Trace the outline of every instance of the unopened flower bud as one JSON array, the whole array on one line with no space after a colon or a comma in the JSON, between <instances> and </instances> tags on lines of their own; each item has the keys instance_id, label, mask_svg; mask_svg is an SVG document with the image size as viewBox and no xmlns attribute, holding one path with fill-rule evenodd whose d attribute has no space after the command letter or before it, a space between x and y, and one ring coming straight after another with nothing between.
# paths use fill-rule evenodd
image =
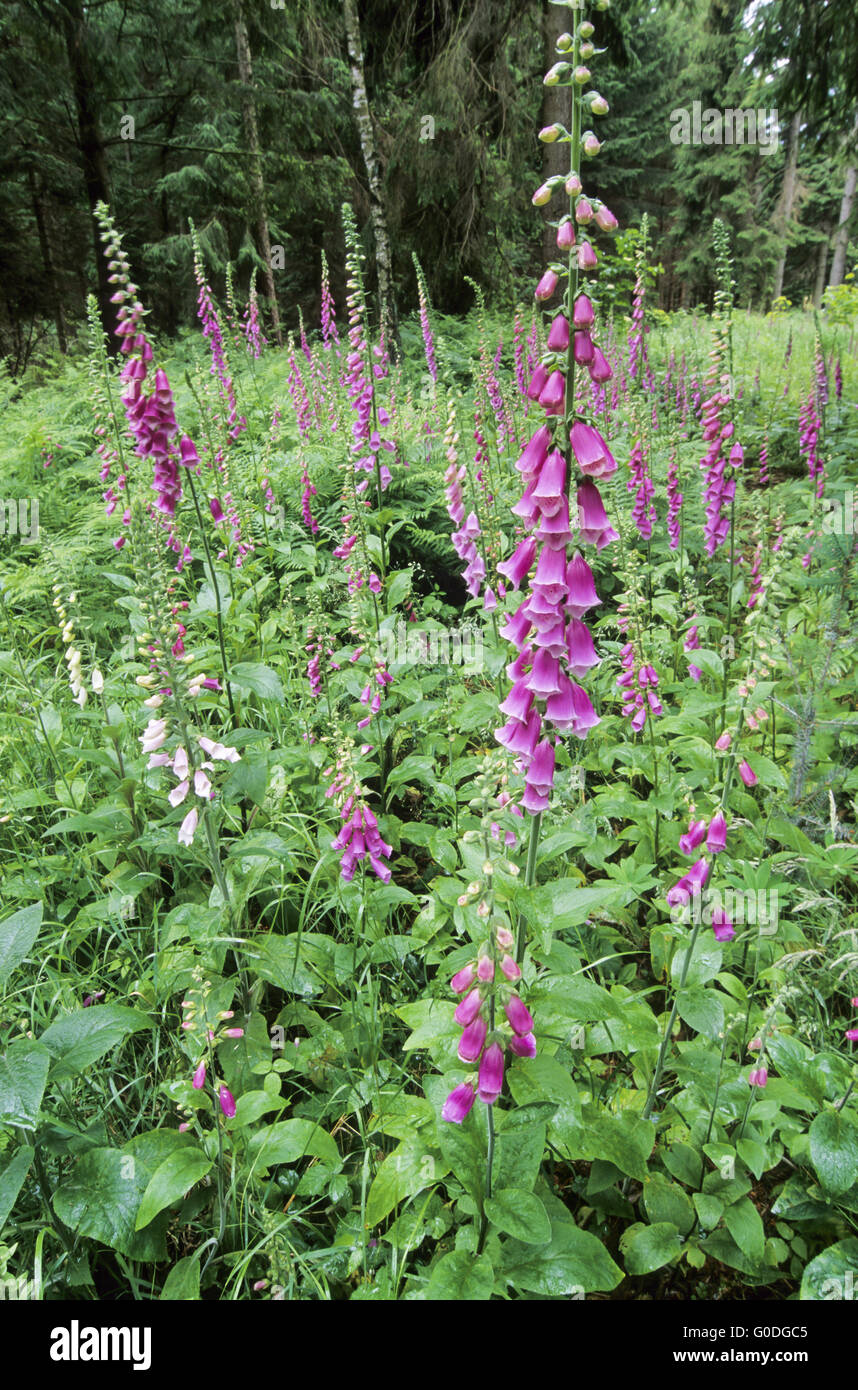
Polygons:
<instances>
[{"instance_id":1,"label":"unopened flower bud","mask_svg":"<svg viewBox=\"0 0 858 1390\"><path fill-rule=\"evenodd\" d=\"M574 79L575 83L581 86L585 85L590 80L591 74L590 69L583 64L579 64L574 70Z\"/></svg>"},{"instance_id":2,"label":"unopened flower bud","mask_svg":"<svg viewBox=\"0 0 858 1390\"><path fill-rule=\"evenodd\" d=\"M578 31L581 38L586 40L592 37L595 31L594 26L590 21L583 21L579 26Z\"/></svg>"},{"instance_id":3,"label":"unopened flower bud","mask_svg":"<svg viewBox=\"0 0 858 1390\"><path fill-rule=\"evenodd\" d=\"M562 61L553 65L543 79L544 85L549 86L558 85L571 71L570 64L564 61Z\"/></svg>"},{"instance_id":4,"label":"unopened flower bud","mask_svg":"<svg viewBox=\"0 0 858 1390\"><path fill-rule=\"evenodd\" d=\"M579 49L579 54L582 59L589 60L595 52L595 46L590 42L584 42Z\"/></svg>"},{"instance_id":5,"label":"unopened flower bud","mask_svg":"<svg viewBox=\"0 0 858 1390\"><path fill-rule=\"evenodd\" d=\"M582 147L584 152L588 157L592 158L598 155L601 149L601 143L593 132L589 131L584 135L582 142Z\"/></svg>"},{"instance_id":6,"label":"unopened flower bud","mask_svg":"<svg viewBox=\"0 0 858 1390\"><path fill-rule=\"evenodd\" d=\"M574 45L574 39L572 35L567 32L563 32L556 41L556 47L557 51L565 53L571 50Z\"/></svg>"},{"instance_id":7,"label":"unopened flower bud","mask_svg":"<svg viewBox=\"0 0 858 1390\"><path fill-rule=\"evenodd\" d=\"M556 122L541 129L538 137L541 142L546 143L554 143L564 132L563 127Z\"/></svg>"},{"instance_id":8,"label":"unopened flower bud","mask_svg":"<svg viewBox=\"0 0 858 1390\"><path fill-rule=\"evenodd\" d=\"M550 201L552 190L548 184L542 184L532 196L532 204L535 206L544 206Z\"/></svg>"},{"instance_id":9,"label":"unopened flower bud","mask_svg":"<svg viewBox=\"0 0 858 1390\"><path fill-rule=\"evenodd\" d=\"M600 94L594 94L591 100L590 107L591 112L596 115L601 116L607 115L610 109L609 104L605 98Z\"/></svg>"}]
</instances>

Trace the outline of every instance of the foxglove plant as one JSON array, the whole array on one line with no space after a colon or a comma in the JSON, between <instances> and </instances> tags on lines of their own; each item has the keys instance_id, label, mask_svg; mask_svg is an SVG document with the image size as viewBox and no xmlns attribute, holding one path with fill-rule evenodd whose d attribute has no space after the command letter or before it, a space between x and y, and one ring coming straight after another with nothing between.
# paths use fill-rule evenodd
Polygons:
<instances>
[{"instance_id":1,"label":"foxglove plant","mask_svg":"<svg viewBox=\"0 0 858 1390\"><path fill-rule=\"evenodd\" d=\"M516 657L506 670L513 686L501 710L508 720L494 735L517 758L526 778L521 805L534 817L532 835L533 859L541 814L549 805L554 776L556 735L569 732L582 740L599 721L586 690L578 682L598 660L584 616L600 602L589 565L578 548L568 554L574 540L606 545L615 537L608 524L596 481L609 479L618 467L600 432L579 413L576 400L576 369L586 368L591 380L610 380L611 368L592 336L596 309L580 277L596 268L599 258L589 240L578 240L596 227L612 232L617 220L601 202L585 194L581 176L581 155L596 155L599 143L591 131L581 131L585 115L604 112L608 105L594 92L584 92L591 74L580 60L580 48L593 34L593 26L586 20L558 41L559 60L544 77L545 86L568 86L571 98L571 130L557 124L540 131L540 139L568 143L570 151L569 177L554 176L533 194L534 206L546 206L563 186L569 206L555 224L558 249L566 258L550 264L535 289L536 301L546 304L562 285L562 306L553 317L544 354L530 380L527 395L541 406L546 417L530 438L515 465L522 476L525 492L512 510L528 533L510 558L498 567L514 587L527 595L507 619L501 632L517 649Z\"/></svg>"}]
</instances>

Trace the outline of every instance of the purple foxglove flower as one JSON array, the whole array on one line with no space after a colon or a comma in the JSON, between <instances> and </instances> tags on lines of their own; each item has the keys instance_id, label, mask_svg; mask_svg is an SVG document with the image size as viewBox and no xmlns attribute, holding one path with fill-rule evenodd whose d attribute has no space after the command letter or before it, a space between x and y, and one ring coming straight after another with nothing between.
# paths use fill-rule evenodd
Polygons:
<instances>
[{"instance_id":1,"label":"purple foxglove flower","mask_svg":"<svg viewBox=\"0 0 858 1390\"><path fill-rule=\"evenodd\" d=\"M717 751L726 751L730 746L732 742L732 735L726 731L719 736L714 745Z\"/></svg>"},{"instance_id":2,"label":"purple foxglove flower","mask_svg":"<svg viewBox=\"0 0 858 1390\"><path fill-rule=\"evenodd\" d=\"M529 689L541 699L545 699L561 690L559 660L551 655L547 649L543 648L537 651L530 674L527 678Z\"/></svg>"},{"instance_id":3,"label":"purple foxglove flower","mask_svg":"<svg viewBox=\"0 0 858 1390\"><path fill-rule=\"evenodd\" d=\"M587 480L579 486L577 493L579 537L583 544L597 544L599 550L617 538L617 533L610 527L600 493L595 484Z\"/></svg>"},{"instance_id":4,"label":"purple foxglove flower","mask_svg":"<svg viewBox=\"0 0 858 1390\"><path fill-rule=\"evenodd\" d=\"M477 977L482 982L491 982L494 978L495 970L494 963L491 957L487 955L484 955L479 958L477 969Z\"/></svg>"},{"instance_id":5,"label":"purple foxglove flower","mask_svg":"<svg viewBox=\"0 0 858 1390\"><path fill-rule=\"evenodd\" d=\"M712 926L715 939L720 942L732 940L735 936L735 930L732 922L725 912L721 909L714 909L712 912Z\"/></svg>"},{"instance_id":6,"label":"purple foxglove flower","mask_svg":"<svg viewBox=\"0 0 858 1390\"><path fill-rule=\"evenodd\" d=\"M501 971L508 980L514 981L520 978L522 973L518 964L508 955L504 955L501 962Z\"/></svg>"},{"instance_id":7,"label":"purple foxglove flower","mask_svg":"<svg viewBox=\"0 0 858 1390\"><path fill-rule=\"evenodd\" d=\"M519 544L511 557L497 566L498 571L506 577L515 589L521 589L523 581L530 571L536 551L536 540L532 537L528 537Z\"/></svg>"},{"instance_id":8,"label":"purple foxglove flower","mask_svg":"<svg viewBox=\"0 0 858 1390\"><path fill-rule=\"evenodd\" d=\"M574 360L579 365L589 365L593 359L594 346L588 331L582 331L575 332L573 350Z\"/></svg>"},{"instance_id":9,"label":"purple foxglove flower","mask_svg":"<svg viewBox=\"0 0 858 1390\"><path fill-rule=\"evenodd\" d=\"M481 1061L478 1078L478 1093L480 1100L487 1104L493 1104L497 1099L502 1089L503 1083L504 1060L501 1046L496 1041L488 1047Z\"/></svg>"},{"instance_id":10,"label":"purple foxglove flower","mask_svg":"<svg viewBox=\"0 0 858 1390\"><path fill-rule=\"evenodd\" d=\"M526 776L527 785L533 788L539 795L547 796L553 785L555 768L555 752L554 747L549 740L545 739L536 746L532 760L527 769Z\"/></svg>"},{"instance_id":11,"label":"purple foxglove flower","mask_svg":"<svg viewBox=\"0 0 858 1390\"><path fill-rule=\"evenodd\" d=\"M584 474L593 477L611 477L616 471L617 465L599 431L578 420L570 430L570 441L579 467Z\"/></svg>"},{"instance_id":12,"label":"purple foxglove flower","mask_svg":"<svg viewBox=\"0 0 858 1390\"><path fill-rule=\"evenodd\" d=\"M448 1096L442 1109L442 1120L460 1125L471 1111L476 1098L474 1090L470 1083L465 1082L456 1087Z\"/></svg>"},{"instance_id":13,"label":"purple foxglove flower","mask_svg":"<svg viewBox=\"0 0 858 1390\"><path fill-rule=\"evenodd\" d=\"M549 808L550 802L549 797L540 795L536 790L528 785L526 785L525 790L521 798L521 806L532 815L536 815L545 811Z\"/></svg>"},{"instance_id":14,"label":"purple foxglove flower","mask_svg":"<svg viewBox=\"0 0 858 1390\"><path fill-rule=\"evenodd\" d=\"M616 217L605 205L601 205L597 211L595 217L595 221L601 230L608 232L612 232L618 229L618 222ZM591 109L596 110L595 102Z\"/></svg>"},{"instance_id":15,"label":"purple foxglove flower","mask_svg":"<svg viewBox=\"0 0 858 1390\"><path fill-rule=\"evenodd\" d=\"M688 902L690 898L701 892L709 874L709 864L705 858L700 858L687 874L682 877L674 887L669 890L666 896L668 904L672 907L682 905Z\"/></svg>"},{"instance_id":16,"label":"purple foxglove flower","mask_svg":"<svg viewBox=\"0 0 858 1390\"><path fill-rule=\"evenodd\" d=\"M199 458L194 443L187 435L181 437L179 444L180 452L180 463L185 466L191 467L199 463Z\"/></svg>"},{"instance_id":17,"label":"purple foxglove flower","mask_svg":"<svg viewBox=\"0 0 858 1390\"><path fill-rule=\"evenodd\" d=\"M601 349L593 343L593 356L588 365L589 373L592 381L597 384L601 384L611 379L613 375L612 369Z\"/></svg>"},{"instance_id":18,"label":"purple foxglove flower","mask_svg":"<svg viewBox=\"0 0 858 1390\"><path fill-rule=\"evenodd\" d=\"M222 1112L226 1118L231 1118L235 1116L236 1112L236 1103L234 1098L228 1089L225 1084L221 1084L219 1091L219 1101Z\"/></svg>"},{"instance_id":19,"label":"purple foxglove flower","mask_svg":"<svg viewBox=\"0 0 858 1390\"><path fill-rule=\"evenodd\" d=\"M194 1089L202 1089L205 1083L206 1075L206 1064L203 1059L199 1064L193 1075L192 1084Z\"/></svg>"},{"instance_id":20,"label":"purple foxglove flower","mask_svg":"<svg viewBox=\"0 0 858 1390\"><path fill-rule=\"evenodd\" d=\"M535 291L535 299L542 301L547 301L552 297L556 290L558 283L558 278L557 273L551 270L547 270L539 281Z\"/></svg>"},{"instance_id":21,"label":"purple foxglove flower","mask_svg":"<svg viewBox=\"0 0 858 1390\"><path fill-rule=\"evenodd\" d=\"M592 303L587 295L582 293L575 300L573 316L573 322L576 328L588 328L593 324L595 315Z\"/></svg>"},{"instance_id":22,"label":"purple foxglove flower","mask_svg":"<svg viewBox=\"0 0 858 1390\"><path fill-rule=\"evenodd\" d=\"M532 496L541 513L546 516L552 516L560 510L563 502L566 472L566 462L564 456L555 449L548 456L541 470L538 481L533 490Z\"/></svg>"},{"instance_id":23,"label":"purple foxglove flower","mask_svg":"<svg viewBox=\"0 0 858 1390\"><path fill-rule=\"evenodd\" d=\"M466 1027L459 1041L458 1054L460 1060L466 1063L472 1063L477 1061L482 1053L487 1033L487 1022L479 1015Z\"/></svg>"},{"instance_id":24,"label":"purple foxglove flower","mask_svg":"<svg viewBox=\"0 0 858 1390\"><path fill-rule=\"evenodd\" d=\"M582 618L588 609L601 603L596 592L592 572L580 552L576 551L567 569L568 596L565 604L570 615L576 618Z\"/></svg>"},{"instance_id":25,"label":"purple foxglove flower","mask_svg":"<svg viewBox=\"0 0 858 1390\"><path fill-rule=\"evenodd\" d=\"M527 392L528 398L532 400L538 400L541 393L548 379L548 371L542 364L538 364L533 373Z\"/></svg>"},{"instance_id":26,"label":"purple foxglove flower","mask_svg":"<svg viewBox=\"0 0 858 1390\"><path fill-rule=\"evenodd\" d=\"M214 497L210 499L209 504L212 517L217 525L226 520L226 518L218 498Z\"/></svg>"},{"instance_id":27,"label":"purple foxglove flower","mask_svg":"<svg viewBox=\"0 0 858 1390\"><path fill-rule=\"evenodd\" d=\"M747 787L755 786L758 780L756 775L746 760L742 760L738 766L738 771L743 784Z\"/></svg>"},{"instance_id":28,"label":"purple foxglove flower","mask_svg":"<svg viewBox=\"0 0 858 1390\"><path fill-rule=\"evenodd\" d=\"M565 191L570 198L575 197L582 192L582 184L579 176L574 173L570 173L566 180L565 187Z\"/></svg>"},{"instance_id":29,"label":"purple foxglove flower","mask_svg":"<svg viewBox=\"0 0 858 1390\"><path fill-rule=\"evenodd\" d=\"M511 1040L509 1045L511 1052L518 1056L526 1058L532 1058L536 1056L536 1041L533 1033L529 1033L522 1036L514 1036Z\"/></svg>"},{"instance_id":30,"label":"purple foxglove flower","mask_svg":"<svg viewBox=\"0 0 858 1390\"><path fill-rule=\"evenodd\" d=\"M601 662L596 653L591 634L586 624L575 618L571 618L567 626L566 634L568 666L569 672L577 679L584 679L589 670Z\"/></svg>"},{"instance_id":31,"label":"purple foxglove flower","mask_svg":"<svg viewBox=\"0 0 858 1390\"><path fill-rule=\"evenodd\" d=\"M457 1023L464 1028L471 1024L479 1013L482 1005L482 1000L479 989L475 988L463 998L453 1014Z\"/></svg>"},{"instance_id":32,"label":"purple foxglove flower","mask_svg":"<svg viewBox=\"0 0 858 1390\"><path fill-rule=\"evenodd\" d=\"M562 372L556 370L551 373L545 386L539 396L539 404L545 409L547 414L560 414L563 410L565 395L565 378Z\"/></svg>"},{"instance_id":33,"label":"purple foxglove flower","mask_svg":"<svg viewBox=\"0 0 858 1390\"><path fill-rule=\"evenodd\" d=\"M567 590L566 578L565 551L551 546L547 544L543 544L531 584L531 589L540 591L542 596L551 605L557 604L566 594Z\"/></svg>"},{"instance_id":34,"label":"purple foxglove flower","mask_svg":"<svg viewBox=\"0 0 858 1390\"><path fill-rule=\"evenodd\" d=\"M534 1023L529 1011L517 995L512 994L505 1007L506 1016L515 1033L521 1036L533 1031Z\"/></svg>"},{"instance_id":35,"label":"purple foxglove flower","mask_svg":"<svg viewBox=\"0 0 858 1390\"><path fill-rule=\"evenodd\" d=\"M854 1042L858 1041L858 1029L851 1029L845 1030L845 1036L847 1040Z\"/></svg>"},{"instance_id":36,"label":"purple foxglove flower","mask_svg":"<svg viewBox=\"0 0 858 1390\"><path fill-rule=\"evenodd\" d=\"M178 842L188 847L192 845L198 821L198 810L194 807L185 817L180 827L178 834Z\"/></svg>"},{"instance_id":37,"label":"purple foxglove flower","mask_svg":"<svg viewBox=\"0 0 858 1390\"><path fill-rule=\"evenodd\" d=\"M698 682L702 679L702 673L701 669L689 663L688 672L692 679Z\"/></svg>"},{"instance_id":38,"label":"purple foxglove flower","mask_svg":"<svg viewBox=\"0 0 858 1390\"><path fill-rule=\"evenodd\" d=\"M596 268L598 264L598 259L597 254L591 244L587 241L583 241L577 248L577 258L578 268L583 271L588 271Z\"/></svg>"},{"instance_id":39,"label":"purple foxglove flower","mask_svg":"<svg viewBox=\"0 0 858 1390\"><path fill-rule=\"evenodd\" d=\"M576 237L574 223L567 217L560 225L557 232L556 245L562 251L567 251L575 245Z\"/></svg>"},{"instance_id":40,"label":"purple foxglove flower","mask_svg":"<svg viewBox=\"0 0 858 1390\"><path fill-rule=\"evenodd\" d=\"M763 1088L767 1085L768 1075L767 1069L763 1067L750 1071L748 1079L748 1084L753 1087Z\"/></svg>"},{"instance_id":41,"label":"purple foxglove flower","mask_svg":"<svg viewBox=\"0 0 858 1390\"><path fill-rule=\"evenodd\" d=\"M726 848L726 821L723 813L719 810L712 819L709 825L706 844L707 849L712 853L718 853Z\"/></svg>"},{"instance_id":42,"label":"purple foxglove flower","mask_svg":"<svg viewBox=\"0 0 858 1390\"><path fill-rule=\"evenodd\" d=\"M569 324L563 312L557 314L552 323L547 342L547 347L553 351L564 351L568 348L569 340Z\"/></svg>"},{"instance_id":43,"label":"purple foxglove flower","mask_svg":"<svg viewBox=\"0 0 858 1390\"><path fill-rule=\"evenodd\" d=\"M680 837L679 847L682 854L690 856L702 842L706 835L706 824L704 820L690 822L687 834Z\"/></svg>"},{"instance_id":44,"label":"purple foxglove flower","mask_svg":"<svg viewBox=\"0 0 858 1390\"><path fill-rule=\"evenodd\" d=\"M539 736L541 725L541 718L537 711L533 709L526 725L522 725L518 720L511 720L500 729L495 731L495 739L510 751L524 757L531 756Z\"/></svg>"},{"instance_id":45,"label":"purple foxglove flower","mask_svg":"<svg viewBox=\"0 0 858 1390\"><path fill-rule=\"evenodd\" d=\"M500 712L512 719L516 719L523 723L527 722L533 703L533 693L528 687L524 678L520 678L514 682L504 702L499 705Z\"/></svg>"},{"instance_id":46,"label":"purple foxglove flower","mask_svg":"<svg viewBox=\"0 0 858 1390\"><path fill-rule=\"evenodd\" d=\"M585 225L593 220L593 211L592 206L587 198L583 196L578 199L575 209L575 218L579 225Z\"/></svg>"},{"instance_id":47,"label":"purple foxglove flower","mask_svg":"<svg viewBox=\"0 0 858 1390\"><path fill-rule=\"evenodd\" d=\"M516 468L525 475L536 472L540 469L546 458L551 441L551 430L544 424L532 435L516 463ZM547 372L542 377L542 384L533 399L537 399L547 379Z\"/></svg>"}]
</instances>

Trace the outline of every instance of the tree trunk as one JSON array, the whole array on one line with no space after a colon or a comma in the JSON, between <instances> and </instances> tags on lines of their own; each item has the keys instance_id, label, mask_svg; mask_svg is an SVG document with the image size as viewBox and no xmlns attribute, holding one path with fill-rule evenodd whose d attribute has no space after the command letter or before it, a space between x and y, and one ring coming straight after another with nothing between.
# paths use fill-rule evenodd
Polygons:
<instances>
[{"instance_id":1,"label":"tree trunk","mask_svg":"<svg viewBox=\"0 0 858 1390\"><path fill-rule=\"evenodd\" d=\"M801 112L796 112L791 121L789 135L789 147L781 195L773 218L775 227L781 237L785 238L792 215L797 183L797 168L801 118ZM775 267L772 295L773 302L782 296L787 249L785 244L783 251Z\"/></svg>"},{"instance_id":2,"label":"tree trunk","mask_svg":"<svg viewBox=\"0 0 858 1390\"><path fill-rule=\"evenodd\" d=\"M62 354L66 355L68 351L63 309L41 198L32 166L27 170L31 199L43 263L47 288L51 301L59 346Z\"/></svg>"},{"instance_id":3,"label":"tree trunk","mask_svg":"<svg viewBox=\"0 0 858 1390\"><path fill-rule=\"evenodd\" d=\"M88 203L92 214L92 225L97 277L97 296L102 324L108 336L108 350L114 352L119 349L114 333L116 325L116 308L110 301L112 289L108 281L109 272L94 211L99 202L110 203L110 186L105 146L102 139L95 101L93 70L86 17L82 0L65 0L58 15L61 24L71 75L78 126L78 142Z\"/></svg>"},{"instance_id":4,"label":"tree trunk","mask_svg":"<svg viewBox=\"0 0 858 1390\"><path fill-rule=\"evenodd\" d=\"M821 308L822 298L825 286L829 243L829 235L826 234L820 242L818 250L816 281L813 296L813 304L817 310ZM830 230L825 228L826 233Z\"/></svg>"},{"instance_id":5,"label":"tree trunk","mask_svg":"<svg viewBox=\"0 0 858 1390\"><path fill-rule=\"evenodd\" d=\"M541 111L541 124L543 128L557 122L567 129L571 129L572 89L559 85L544 87ZM557 62L556 41L568 26L569 13L561 7L548 3L545 7L543 18L544 65L546 71ZM569 174L570 146L566 143L555 142L542 145L542 181L546 182L552 176ZM542 210L544 219L543 236L543 267L557 260L556 231L550 224L550 217L556 216L557 202L554 198Z\"/></svg>"},{"instance_id":6,"label":"tree trunk","mask_svg":"<svg viewBox=\"0 0 858 1390\"><path fill-rule=\"evenodd\" d=\"M255 99L252 84L252 64L248 33L241 0L233 0L233 8L236 48L240 80L242 85L242 111L244 131L249 153L249 177L253 202L253 210L260 250L265 265L264 278L271 316L272 330L277 344L282 347L283 340L273 272L271 246L267 214L264 177L258 131Z\"/></svg>"},{"instance_id":7,"label":"tree trunk","mask_svg":"<svg viewBox=\"0 0 858 1390\"><path fill-rule=\"evenodd\" d=\"M375 257L377 269L381 333L388 344L396 337L396 318L392 284L392 261L389 236L384 206L380 164L375 143L372 118L365 82L363 53L356 0L343 0L343 10L346 30L353 106L367 178L371 218L375 241Z\"/></svg>"},{"instance_id":8,"label":"tree trunk","mask_svg":"<svg viewBox=\"0 0 858 1390\"><path fill-rule=\"evenodd\" d=\"M855 146L858 135L858 116L856 116L851 142L851 152L846 171L838 225L834 243L834 250L828 287L834 288L843 283L846 266L846 257L849 240L849 224L852 213L858 181L858 161L855 154Z\"/></svg>"}]
</instances>

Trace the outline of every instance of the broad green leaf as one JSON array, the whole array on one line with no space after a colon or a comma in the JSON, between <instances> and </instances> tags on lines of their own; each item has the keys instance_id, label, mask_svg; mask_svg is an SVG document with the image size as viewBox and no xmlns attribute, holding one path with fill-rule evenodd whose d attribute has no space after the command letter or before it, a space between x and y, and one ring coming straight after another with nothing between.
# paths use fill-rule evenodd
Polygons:
<instances>
[{"instance_id":1,"label":"broad green leaf","mask_svg":"<svg viewBox=\"0 0 858 1390\"><path fill-rule=\"evenodd\" d=\"M800 1297L801 1301L825 1301L852 1300L855 1296L855 1284L858 1279L858 1239L850 1237L830 1246L813 1259L804 1270L801 1284Z\"/></svg>"},{"instance_id":2,"label":"broad green leaf","mask_svg":"<svg viewBox=\"0 0 858 1390\"><path fill-rule=\"evenodd\" d=\"M485 1301L489 1299L494 1285L494 1273L491 1263L485 1254L477 1258L465 1251L455 1250L442 1256L431 1272L425 1295L426 1299L434 1301Z\"/></svg>"},{"instance_id":3,"label":"broad green leaf","mask_svg":"<svg viewBox=\"0 0 858 1390\"><path fill-rule=\"evenodd\" d=\"M548 1215L541 1200L532 1192L516 1188L501 1188L485 1201L485 1209L490 1221L502 1231L525 1243L539 1245L547 1243L551 1236L551 1227Z\"/></svg>"},{"instance_id":4,"label":"broad green leaf","mask_svg":"<svg viewBox=\"0 0 858 1390\"><path fill-rule=\"evenodd\" d=\"M544 1154L546 1131L544 1123L530 1120L523 1123L512 1123L508 1121L496 1136L493 1170L493 1183L496 1188L511 1187L532 1189L536 1182Z\"/></svg>"},{"instance_id":5,"label":"broad green leaf","mask_svg":"<svg viewBox=\"0 0 858 1390\"><path fill-rule=\"evenodd\" d=\"M703 1171L703 1161L699 1152L686 1143L679 1141L666 1146L661 1153L662 1160L674 1178L688 1186L696 1189L700 1185Z\"/></svg>"},{"instance_id":6,"label":"broad green leaf","mask_svg":"<svg viewBox=\"0 0 858 1390\"><path fill-rule=\"evenodd\" d=\"M486 1156L482 1135L478 1138L473 1126L473 1116L469 1121L462 1125L442 1122L438 1128L438 1142L445 1162L454 1176L463 1186L476 1205L481 1205L484 1191ZM497 1181L498 1166L494 1164L494 1173Z\"/></svg>"},{"instance_id":7,"label":"broad green leaf","mask_svg":"<svg viewBox=\"0 0 858 1390\"><path fill-rule=\"evenodd\" d=\"M371 1185L366 1205L366 1220L369 1226L374 1227L380 1224L398 1204L422 1190L436 1183L450 1171L447 1162L442 1162L427 1151L425 1143L415 1137L404 1141L384 1159Z\"/></svg>"},{"instance_id":8,"label":"broad green leaf","mask_svg":"<svg viewBox=\"0 0 858 1390\"><path fill-rule=\"evenodd\" d=\"M282 705L285 698L280 679L271 668L261 663L244 663L234 664L230 669L229 678L231 683L249 691L263 698L271 699Z\"/></svg>"},{"instance_id":9,"label":"broad green leaf","mask_svg":"<svg viewBox=\"0 0 858 1390\"><path fill-rule=\"evenodd\" d=\"M77 1161L71 1174L53 1193L53 1205L57 1216L77 1235L98 1241L129 1256L134 1247L137 1214L142 1197L151 1177L150 1169L131 1155L114 1148L95 1148L84 1153Z\"/></svg>"},{"instance_id":10,"label":"broad green leaf","mask_svg":"<svg viewBox=\"0 0 858 1390\"><path fill-rule=\"evenodd\" d=\"M689 961L684 985L686 989L704 985L717 976L721 968L723 953L720 947L703 937L699 937ZM681 946L675 951L671 964L671 979L675 985L679 985L688 952L686 946Z\"/></svg>"},{"instance_id":11,"label":"broad green leaf","mask_svg":"<svg viewBox=\"0 0 858 1390\"><path fill-rule=\"evenodd\" d=\"M845 1112L825 1111L815 1117L809 1129L811 1159L824 1188L835 1194L844 1193L858 1181L858 1126Z\"/></svg>"},{"instance_id":12,"label":"broad green leaf","mask_svg":"<svg viewBox=\"0 0 858 1390\"><path fill-rule=\"evenodd\" d=\"M58 1075L83 1071L99 1058L118 1045L131 1034L151 1027L151 1021L139 1011L119 1005L107 1004L81 1009L51 1024L40 1037L39 1042L48 1049L59 1065L55 1070Z\"/></svg>"},{"instance_id":13,"label":"broad green leaf","mask_svg":"<svg viewBox=\"0 0 858 1390\"><path fill-rule=\"evenodd\" d=\"M9 1215L12 1210L29 1171L35 1152L32 1147L25 1146L18 1149L8 1164L0 1173L0 1233Z\"/></svg>"},{"instance_id":14,"label":"broad green leaf","mask_svg":"<svg viewBox=\"0 0 858 1390\"><path fill-rule=\"evenodd\" d=\"M693 1194L692 1199L697 1212L701 1227L707 1231L714 1229L717 1225L724 1211L724 1204L717 1196L697 1192Z\"/></svg>"},{"instance_id":15,"label":"broad green leaf","mask_svg":"<svg viewBox=\"0 0 858 1390\"><path fill-rule=\"evenodd\" d=\"M569 1146L569 1158L601 1159L612 1163L624 1173L642 1181L647 1177L647 1160L652 1149L655 1133L653 1125L635 1116L627 1115L615 1116L602 1114L592 1120L584 1119L583 1131Z\"/></svg>"},{"instance_id":16,"label":"broad green leaf","mask_svg":"<svg viewBox=\"0 0 858 1390\"><path fill-rule=\"evenodd\" d=\"M765 1239L763 1223L759 1213L749 1198L745 1197L725 1208L724 1221L726 1226L739 1248L754 1261L761 1261L764 1255Z\"/></svg>"},{"instance_id":17,"label":"broad green leaf","mask_svg":"<svg viewBox=\"0 0 858 1390\"><path fill-rule=\"evenodd\" d=\"M580 1229L569 1221L551 1221L551 1242L540 1247L509 1239L503 1247L502 1276L513 1287L547 1297L581 1297L591 1292L612 1290L622 1281L623 1273L611 1258L601 1241L591 1233Z\"/></svg>"},{"instance_id":18,"label":"broad green leaf","mask_svg":"<svg viewBox=\"0 0 858 1390\"><path fill-rule=\"evenodd\" d=\"M188 1301L198 1301L200 1296L200 1257L197 1253L180 1258L168 1274L159 1297L161 1301L179 1300Z\"/></svg>"},{"instance_id":19,"label":"broad green leaf","mask_svg":"<svg viewBox=\"0 0 858 1390\"><path fill-rule=\"evenodd\" d=\"M672 1182L655 1172L644 1180L642 1198L647 1217L652 1224L671 1223L678 1229L681 1235L686 1236L695 1222L695 1211L690 1198L678 1184Z\"/></svg>"},{"instance_id":20,"label":"broad green leaf","mask_svg":"<svg viewBox=\"0 0 858 1390\"><path fill-rule=\"evenodd\" d=\"M43 915L43 907L40 902L17 911L0 924L0 986L25 958L36 940Z\"/></svg>"},{"instance_id":21,"label":"broad green leaf","mask_svg":"<svg viewBox=\"0 0 858 1390\"><path fill-rule=\"evenodd\" d=\"M281 1163L292 1164L306 1157L316 1157L334 1167L338 1167L341 1161L339 1151L333 1138L313 1121L305 1118L293 1118L270 1125L257 1132L248 1143L248 1154L256 1164L266 1167Z\"/></svg>"},{"instance_id":22,"label":"broad green leaf","mask_svg":"<svg viewBox=\"0 0 858 1390\"><path fill-rule=\"evenodd\" d=\"M626 1229L620 1239L620 1250L623 1256L627 1272L631 1275L638 1276L649 1274L669 1263L679 1255L682 1245L680 1234L675 1225L670 1222L659 1222L648 1226L637 1224Z\"/></svg>"},{"instance_id":23,"label":"broad green leaf","mask_svg":"<svg viewBox=\"0 0 858 1390\"><path fill-rule=\"evenodd\" d=\"M722 1001L714 991L700 987L681 989L677 994L677 1009L681 1019L697 1032L714 1039L722 1033L724 1025L724 1011Z\"/></svg>"},{"instance_id":24,"label":"broad green leaf","mask_svg":"<svg viewBox=\"0 0 858 1390\"><path fill-rule=\"evenodd\" d=\"M191 1147L177 1150L164 1160L154 1173L143 1195L136 1218L135 1229L140 1231L165 1208L176 1204L213 1166L212 1161L200 1149Z\"/></svg>"},{"instance_id":25,"label":"broad green leaf","mask_svg":"<svg viewBox=\"0 0 858 1390\"><path fill-rule=\"evenodd\" d=\"M50 1053L39 1043L26 1039L10 1043L6 1051L0 1054L0 1121L31 1129L35 1127L50 1065Z\"/></svg>"}]
</instances>

